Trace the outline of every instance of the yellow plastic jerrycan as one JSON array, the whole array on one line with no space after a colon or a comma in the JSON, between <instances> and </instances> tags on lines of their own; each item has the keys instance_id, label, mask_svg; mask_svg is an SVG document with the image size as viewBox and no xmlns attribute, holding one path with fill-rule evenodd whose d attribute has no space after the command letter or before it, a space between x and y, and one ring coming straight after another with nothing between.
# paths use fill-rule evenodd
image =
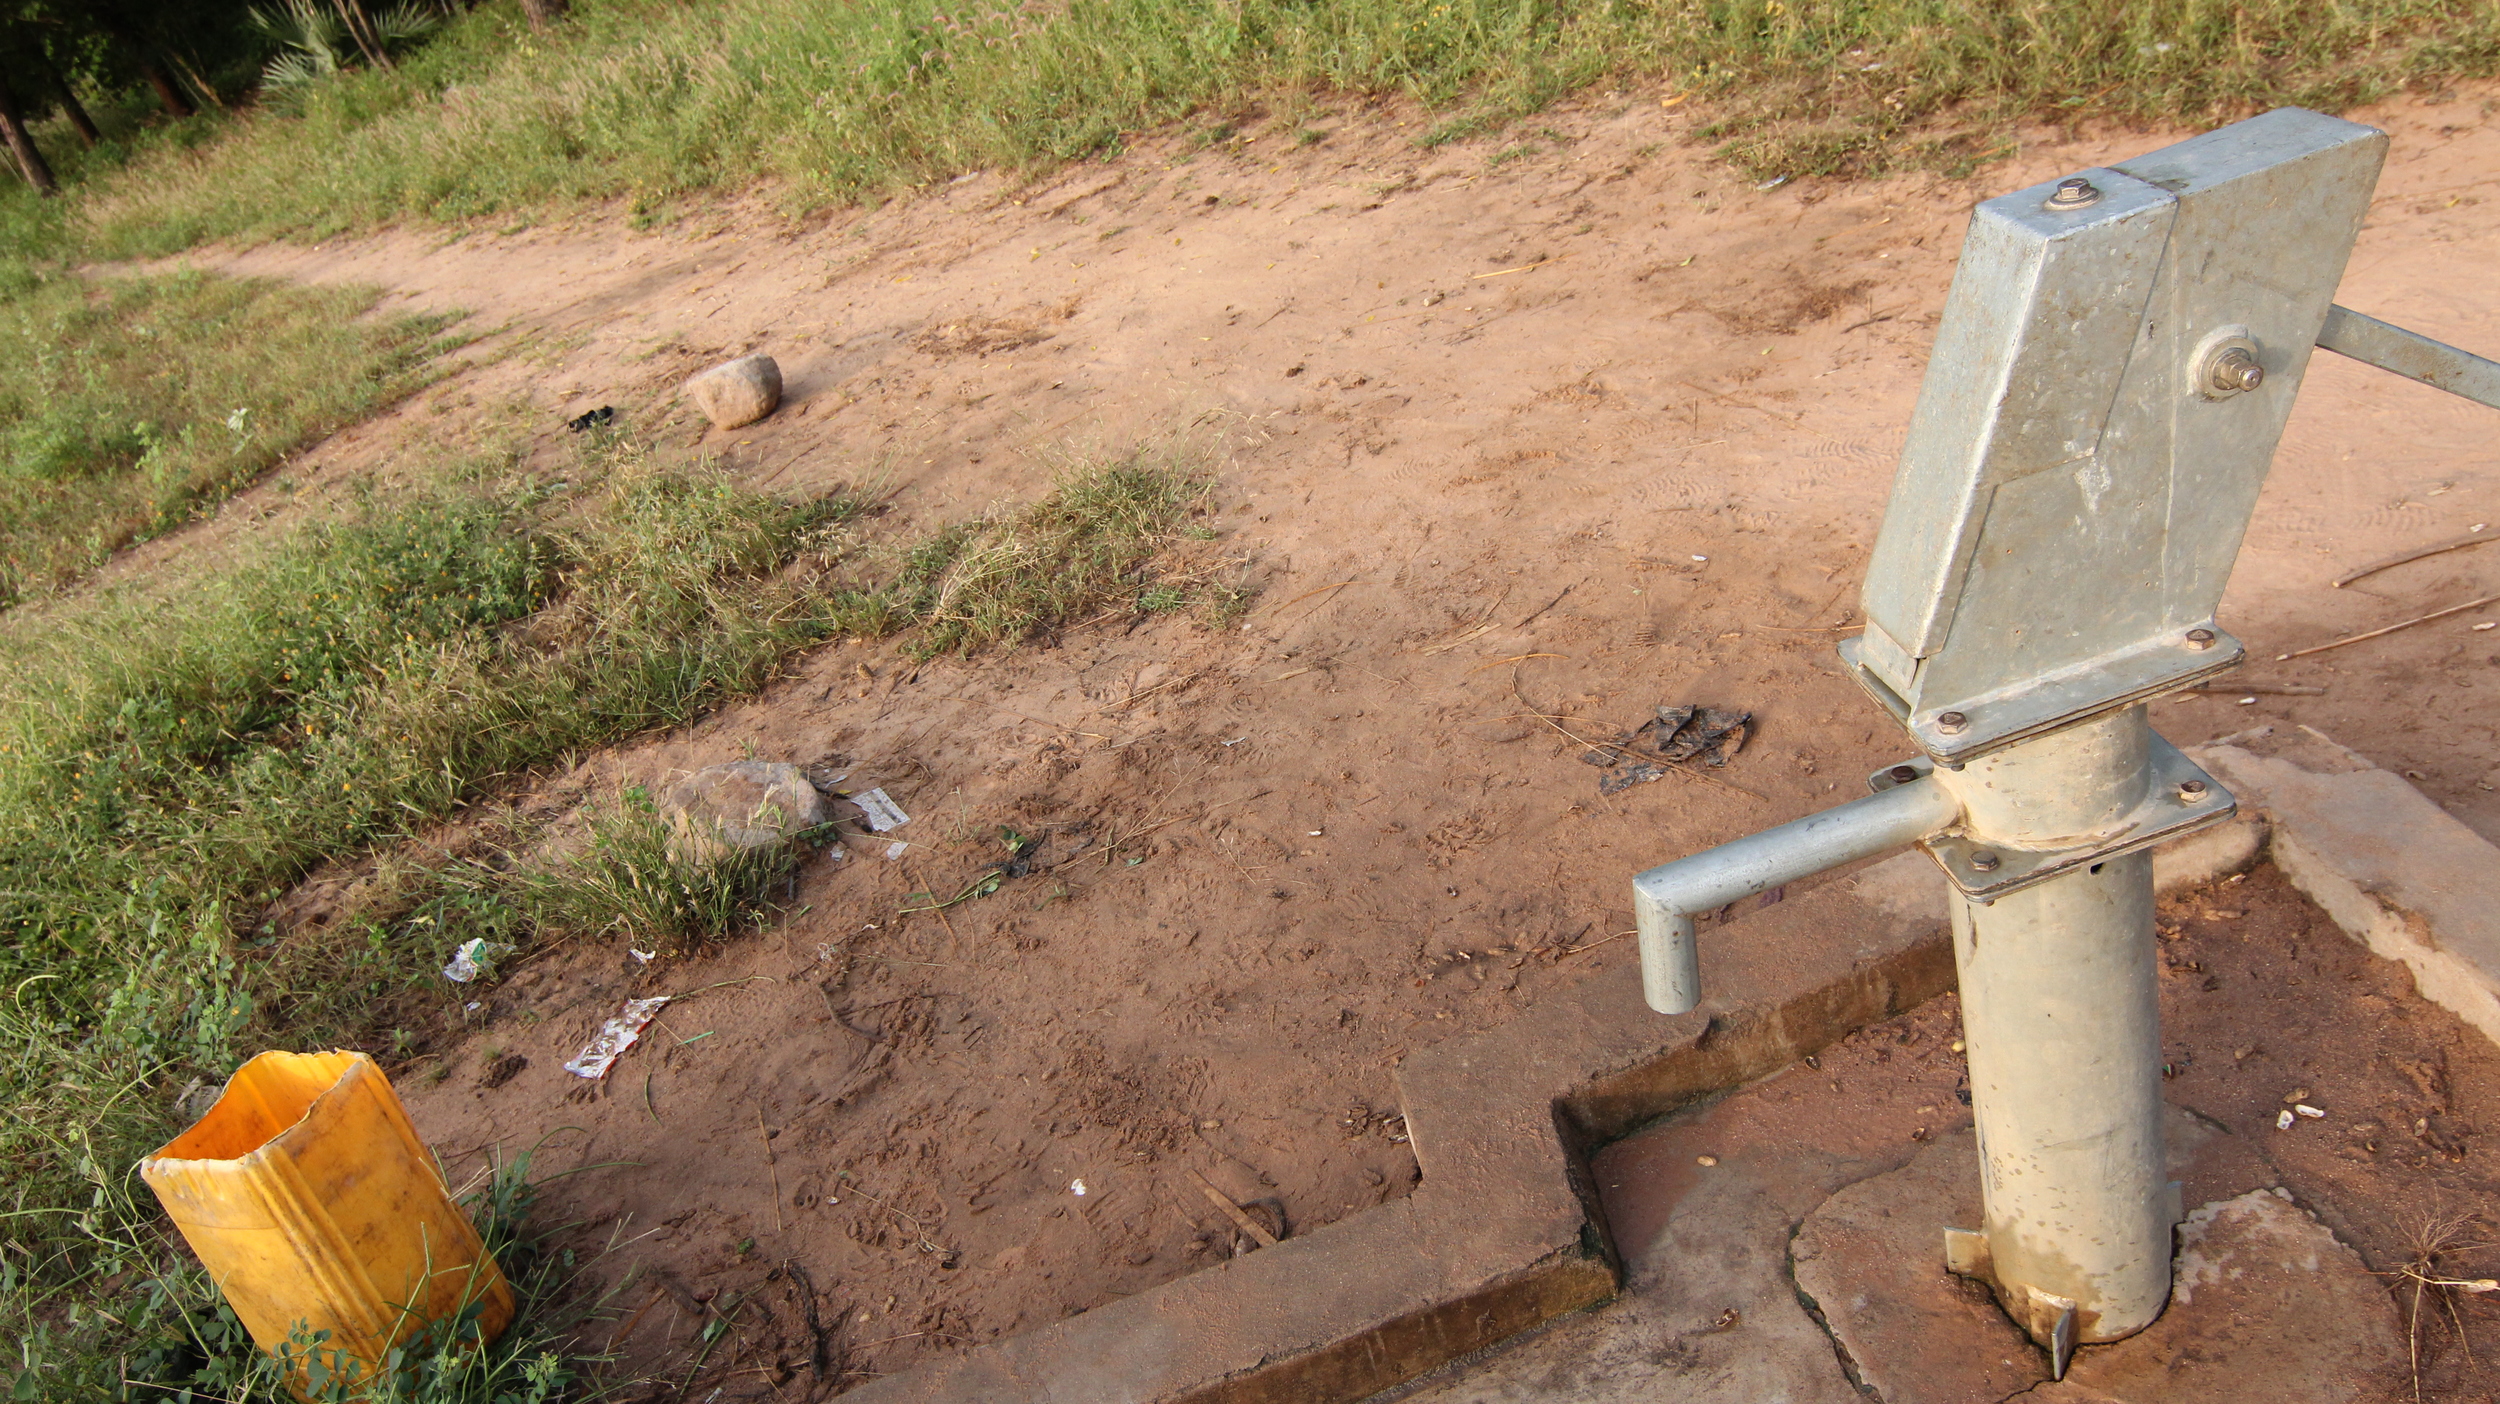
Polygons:
<instances>
[{"instance_id":1,"label":"yellow plastic jerrycan","mask_svg":"<svg viewBox=\"0 0 2500 1404\"><path fill-rule=\"evenodd\" d=\"M513 1293L468 1219L451 1200L433 1160L380 1069L365 1054L267 1052L236 1071L215 1105L197 1124L141 1163L140 1171L259 1347L276 1354L299 1328L329 1332L321 1352L337 1351L370 1373L392 1348L477 1301L481 1344L495 1339L514 1315Z\"/></svg>"}]
</instances>

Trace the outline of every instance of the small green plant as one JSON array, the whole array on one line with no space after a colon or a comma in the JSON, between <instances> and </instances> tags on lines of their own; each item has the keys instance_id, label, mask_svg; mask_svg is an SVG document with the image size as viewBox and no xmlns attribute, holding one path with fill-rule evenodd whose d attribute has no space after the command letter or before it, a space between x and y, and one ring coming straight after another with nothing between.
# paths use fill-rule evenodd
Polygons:
<instances>
[{"instance_id":1,"label":"small green plant","mask_svg":"<svg viewBox=\"0 0 2500 1404\"><path fill-rule=\"evenodd\" d=\"M1171 610L1188 603L1201 580L1191 575L1159 580L1153 567L1206 491L1206 481L1187 465L1187 448L1150 446L1107 461L1079 461L1062 470L1050 494L1031 506L960 528L926 544L905 574L926 593L925 628L912 649L921 656L1018 642L1047 629L1073 624L1106 610Z\"/></svg>"},{"instance_id":2,"label":"small green plant","mask_svg":"<svg viewBox=\"0 0 2500 1404\"><path fill-rule=\"evenodd\" d=\"M404 47L432 33L441 24L441 15L410 0L376 14L368 13L359 0L345 0L326 7L315 0L283 0L273 8L254 6L248 13L250 25L280 48L261 71L262 86L282 90L317 82L351 69L360 53L370 58Z\"/></svg>"},{"instance_id":3,"label":"small green plant","mask_svg":"<svg viewBox=\"0 0 2500 1404\"><path fill-rule=\"evenodd\" d=\"M546 936L619 937L669 953L683 953L702 943L762 926L772 915L771 891L794 871L798 855L787 843L741 850L690 833L666 819L641 786L626 787L613 805L590 817L588 841L580 850L506 882L510 899L536 931Z\"/></svg>"}]
</instances>

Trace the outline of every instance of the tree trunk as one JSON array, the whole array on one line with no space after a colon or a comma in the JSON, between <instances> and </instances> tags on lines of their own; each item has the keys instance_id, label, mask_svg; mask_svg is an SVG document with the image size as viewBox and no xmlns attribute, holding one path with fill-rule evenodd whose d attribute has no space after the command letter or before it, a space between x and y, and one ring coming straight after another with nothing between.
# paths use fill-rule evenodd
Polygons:
<instances>
[{"instance_id":1,"label":"tree trunk","mask_svg":"<svg viewBox=\"0 0 2500 1404\"><path fill-rule=\"evenodd\" d=\"M151 55L143 55L139 64L143 76L156 93L165 112L174 118L187 118L196 115L196 108L182 93L160 62Z\"/></svg>"},{"instance_id":2,"label":"tree trunk","mask_svg":"<svg viewBox=\"0 0 2500 1404\"><path fill-rule=\"evenodd\" d=\"M210 106L223 110L226 105L212 84L202 76L197 67L182 51L168 49L168 56L189 84L193 92Z\"/></svg>"},{"instance_id":3,"label":"tree trunk","mask_svg":"<svg viewBox=\"0 0 2500 1404\"><path fill-rule=\"evenodd\" d=\"M533 30L542 32L566 17L570 0L521 0L523 10Z\"/></svg>"},{"instance_id":4,"label":"tree trunk","mask_svg":"<svg viewBox=\"0 0 2500 1404\"><path fill-rule=\"evenodd\" d=\"M4 77L0 77L0 133L15 156L24 175L39 193L46 195L56 194L58 187L52 172L26 129L20 108Z\"/></svg>"},{"instance_id":5,"label":"tree trunk","mask_svg":"<svg viewBox=\"0 0 2500 1404\"><path fill-rule=\"evenodd\" d=\"M101 140L100 133L88 112L79 100L67 79L45 57L42 61L57 93L61 110L86 146L93 147Z\"/></svg>"},{"instance_id":6,"label":"tree trunk","mask_svg":"<svg viewBox=\"0 0 2500 1404\"><path fill-rule=\"evenodd\" d=\"M369 20L358 0L334 0L334 7L353 40L368 62L378 69L387 71L394 67L376 36L371 30Z\"/></svg>"}]
</instances>

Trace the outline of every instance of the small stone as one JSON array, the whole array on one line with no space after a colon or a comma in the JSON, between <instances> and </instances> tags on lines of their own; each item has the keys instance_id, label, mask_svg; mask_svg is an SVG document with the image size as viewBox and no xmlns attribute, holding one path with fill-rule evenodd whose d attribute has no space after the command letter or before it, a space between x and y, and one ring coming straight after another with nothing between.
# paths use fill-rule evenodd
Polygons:
<instances>
[{"instance_id":1,"label":"small stone","mask_svg":"<svg viewBox=\"0 0 2500 1404\"><path fill-rule=\"evenodd\" d=\"M2311 1094L2311 1090L2306 1087L2296 1089L2282 1098L2282 1102L2287 1105L2305 1101Z\"/></svg>"},{"instance_id":2,"label":"small stone","mask_svg":"<svg viewBox=\"0 0 2500 1404\"><path fill-rule=\"evenodd\" d=\"M770 355L756 354L730 361L699 374L686 383L685 393L717 428L732 429L753 423L771 414L781 401L782 377L776 361Z\"/></svg>"},{"instance_id":3,"label":"small stone","mask_svg":"<svg viewBox=\"0 0 2500 1404\"><path fill-rule=\"evenodd\" d=\"M1718 1158L1712 1155L1704 1154L1696 1157L1696 1164L1704 1168L1713 1168L1719 1164Z\"/></svg>"},{"instance_id":4,"label":"small stone","mask_svg":"<svg viewBox=\"0 0 2500 1404\"><path fill-rule=\"evenodd\" d=\"M793 835L826 822L824 799L796 766L778 762L740 761L703 768L670 788L660 801L678 833L698 857L725 851L752 851L786 841Z\"/></svg>"}]
</instances>

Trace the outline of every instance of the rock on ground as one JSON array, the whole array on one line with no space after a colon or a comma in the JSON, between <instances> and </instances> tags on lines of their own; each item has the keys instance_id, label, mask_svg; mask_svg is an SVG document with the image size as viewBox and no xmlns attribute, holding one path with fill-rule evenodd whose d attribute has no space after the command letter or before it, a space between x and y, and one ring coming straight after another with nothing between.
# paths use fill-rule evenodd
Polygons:
<instances>
[{"instance_id":1,"label":"rock on ground","mask_svg":"<svg viewBox=\"0 0 2500 1404\"><path fill-rule=\"evenodd\" d=\"M693 773L666 791L660 803L679 833L700 852L749 851L780 843L799 832L825 822L827 815L824 799L798 768L784 762L741 761L711 766Z\"/></svg>"},{"instance_id":2,"label":"rock on ground","mask_svg":"<svg viewBox=\"0 0 2500 1404\"><path fill-rule=\"evenodd\" d=\"M686 392L715 427L732 429L761 420L777 408L782 394L782 378L777 362L770 355L756 354L730 361L695 376L686 384Z\"/></svg>"}]
</instances>

